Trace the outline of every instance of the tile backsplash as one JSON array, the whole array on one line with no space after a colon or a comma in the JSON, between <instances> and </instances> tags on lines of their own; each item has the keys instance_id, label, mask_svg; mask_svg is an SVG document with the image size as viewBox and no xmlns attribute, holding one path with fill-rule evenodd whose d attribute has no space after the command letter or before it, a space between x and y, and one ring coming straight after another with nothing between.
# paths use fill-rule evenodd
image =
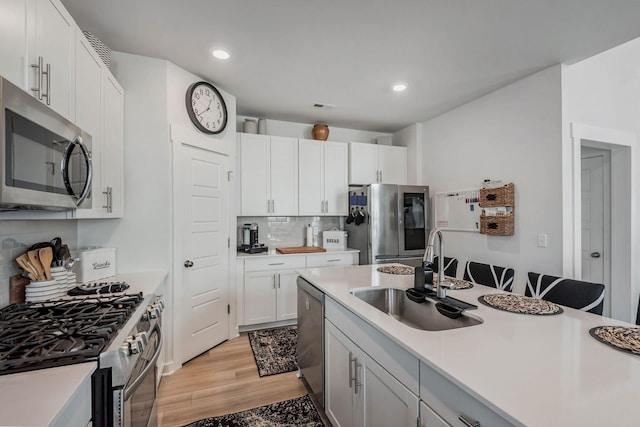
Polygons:
<instances>
[{"instance_id":1,"label":"tile backsplash","mask_svg":"<svg viewBox=\"0 0 640 427\"><path fill-rule=\"evenodd\" d=\"M259 242L265 244L271 249L278 247L292 247L305 245L306 241L306 227L310 225L317 228L318 232L337 228L343 231L345 218L337 216L333 217L314 216L312 217L238 217L237 222L237 235L236 239L238 247L242 243L241 226L246 223L257 223L259 228Z\"/></svg>"},{"instance_id":2,"label":"tile backsplash","mask_svg":"<svg viewBox=\"0 0 640 427\"><path fill-rule=\"evenodd\" d=\"M15 258L23 253L32 245L39 242L50 241L55 237L59 237L73 250L77 245L77 221L71 220L28 220L23 221L5 220L0 220L0 308L9 304L9 285L10 277L21 272L15 262Z\"/></svg>"}]
</instances>

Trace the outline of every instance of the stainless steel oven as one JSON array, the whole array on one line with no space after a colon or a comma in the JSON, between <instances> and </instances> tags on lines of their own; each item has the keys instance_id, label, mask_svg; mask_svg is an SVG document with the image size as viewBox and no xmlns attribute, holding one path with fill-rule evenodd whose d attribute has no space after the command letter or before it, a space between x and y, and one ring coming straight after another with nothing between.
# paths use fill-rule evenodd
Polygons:
<instances>
[{"instance_id":1,"label":"stainless steel oven","mask_svg":"<svg viewBox=\"0 0 640 427\"><path fill-rule=\"evenodd\" d=\"M157 390L158 380L157 362L162 350L161 316L163 305L159 297L147 302L146 296L142 311L137 311L108 348L100 355L99 368L93 375L92 381L93 427L144 427L157 426Z\"/></svg>"},{"instance_id":2,"label":"stainless steel oven","mask_svg":"<svg viewBox=\"0 0 640 427\"><path fill-rule=\"evenodd\" d=\"M0 210L35 209L56 210L60 211L78 208L91 208L90 192L92 179L91 148L91 136L29 94L0 76Z\"/></svg>"}]
</instances>

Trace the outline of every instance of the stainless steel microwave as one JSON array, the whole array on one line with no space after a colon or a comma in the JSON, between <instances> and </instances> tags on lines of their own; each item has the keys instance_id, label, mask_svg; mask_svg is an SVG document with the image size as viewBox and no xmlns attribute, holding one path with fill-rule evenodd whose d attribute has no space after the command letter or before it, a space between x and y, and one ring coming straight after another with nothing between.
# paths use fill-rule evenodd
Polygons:
<instances>
[{"instance_id":1,"label":"stainless steel microwave","mask_svg":"<svg viewBox=\"0 0 640 427\"><path fill-rule=\"evenodd\" d=\"M91 149L91 136L48 107L26 92L0 76L0 166L1 170L0 197L0 210L38 209L60 211L82 208L91 208L90 194L92 178Z\"/></svg>"}]
</instances>

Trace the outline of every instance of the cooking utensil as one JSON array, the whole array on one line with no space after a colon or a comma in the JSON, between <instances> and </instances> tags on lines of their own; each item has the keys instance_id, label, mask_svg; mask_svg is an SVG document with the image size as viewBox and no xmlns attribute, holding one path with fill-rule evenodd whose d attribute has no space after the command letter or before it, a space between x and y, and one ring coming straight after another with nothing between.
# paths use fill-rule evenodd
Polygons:
<instances>
[{"instance_id":1,"label":"cooking utensil","mask_svg":"<svg viewBox=\"0 0 640 427\"><path fill-rule=\"evenodd\" d=\"M67 244L62 244L61 247L61 253L62 255L60 259L63 261L64 261L71 258L70 252L69 248Z\"/></svg>"},{"instance_id":2,"label":"cooking utensil","mask_svg":"<svg viewBox=\"0 0 640 427\"><path fill-rule=\"evenodd\" d=\"M44 269L43 271L42 265L39 258L38 250L27 251L28 258L32 266L33 266L37 273L37 280L43 280L45 276Z\"/></svg>"},{"instance_id":3,"label":"cooking utensil","mask_svg":"<svg viewBox=\"0 0 640 427\"><path fill-rule=\"evenodd\" d=\"M41 263L47 280L51 280L51 273L50 269L53 258L53 252L51 247L47 247L39 249L38 253L39 257Z\"/></svg>"},{"instance_id":4,"label":"cooking utensil","mask_svg":"<svg viewBox=\"0 0 640 427\"><path fill-rule=\"evenodd\" d=\"M60 237L55 237L55 238L51 240L51 242L53 254L54 259L57 266L61 266L62 264L62 252L61 254L62 241Z\"/></svg>"},{"instance_id":5,"label":"cooking utensil","mask_svg":"<svg viewBox=\"0 0 640 427\"><path fill-rule=\"evenodd\" d=\"M33 280L39 280L38 277L38 273L29 260L27 253L24 253L16 258L16 261L20 267L28 273L32 279Z\"/></svg>"}]
</instances>

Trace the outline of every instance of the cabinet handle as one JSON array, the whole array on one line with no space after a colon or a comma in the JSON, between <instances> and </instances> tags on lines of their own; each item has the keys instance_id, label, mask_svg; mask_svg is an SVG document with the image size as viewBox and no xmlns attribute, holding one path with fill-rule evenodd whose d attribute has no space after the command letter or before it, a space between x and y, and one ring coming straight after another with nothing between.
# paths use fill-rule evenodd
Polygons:
<instances>
[{"instance_id":1,"label":"cabinet handle","mask_svg":"<svg viewBox=\"0 0 640 427\"><path fill-rule=\"evenodd\" d=\"M328 213L328 201L325 201L325 213Z\"/></svg>"},{"instance_id":2,"label":"cabinet handle","mask_svg":"<svg viewBox=\"0 0 640 427\"><path fill-rule=\"evenodd\" d=\"M46 79L47 89L46 93L43 93L42 96L43 98L46 97L46 104L49 105L51 100L50 91L51 78L50 63L46 64L46 70L41 73L46 75Z\"/></svg>"},{"instance_id":3,"label":"cabinet handle","mask_svg":"<svg viewBox=\"0 0 640 427\"><path fill-rule=\"evenodd\" d=\"M267 200L267 213L270 213L270 200Z\"/></svg>"},{"instance_id":4,"label":"cabinet handle","mask_svg":"<svg viewBox=\"0 0 640 427\"><path fill-rule=\"evenodd\" d=\"M279 262L277 263L269 263L268 265L272 266L279 265L284 265L284 262Z\"/></svg>"},{"instance_id":5,"label":"cabinet handle","mask_svg":"<svg viewBox=\"0 0 640 427\"><path fill-rule=\"evenodd\" d=\"M460 414L458 418L465 426L470 427L479 427L481 426L480 422L472 419L463 414Z\"/></svg>"},{"instance_id":6,"label":"cabinet handle","mask_svg":"<svg viewBox=\"0 0 640 427\"><path fill-rule=\"evenodd\" d=\"M37 70L36 79L35 79L37 86L31 89L37 96L38 100L43 100L42 91L43 80L42 71L44 65L43 62L43 57L39 56L38 59L38 63L34 64L30 64L32 68Z\"/></svg>"},{"instance_id":7,"label":"cabinet handle","mask_svg":"<svg viewBox=\"0 0 640 427\"><path fill-rule=\"evenodd\" d=\"M352 352L349 352L349 388L352 388L352 385L354 380L352 366L352 362L354 362L357 360L356 359L352 357Z\"/></svg>"},{"instance_id":8,"label":"cabinet handle","mask_svg":"<svg viewBox=\"0 0 640 427\"><path fill-rule=\"evenodd\" d=\"M276 273L277 277L277 284L278 290L281 286L280 279L280 273Z\"/></svg>"},{"instance_id":9,"label":"cabinet handle","mask_svg":"<svg viewBox=\"0 0 640 427\"><path fill-rule=\"evenodd\" d=\"M342 260L340 259L329 259L331 260L327 260L327 262L338 262Z\"/></svg>"},{"instance_id":10,"label":"cabinet handle","mask_svg":"<svg viewBox=\"0 0 640 427\"><path fill-rule=\"evenodd\" d=\"M359 382L358 375L358 369L363 365L359 363L358 362L356 357L355 360L355 364L354 362L355 368L355 376L354 389L354 393L357 394L358 392L359 386L361 386L361 383Z\"/></svg>"},{"instance_id":11,"label":"cabinet handle","mask_svg":"<svg viewBox=\"0 0 640 427\"><path fill-rule=\"evenodd\" d=\"M272 277L273 277L273 289L276 289L276 273L274 273Z\"/></svg>"},{"instance_id":12,"label":"cabinet handle","mask_svg":"<svg viewBox=\"0 0 640 427\"><path fill-rule=\"evenodd\" d=\"M112 187L107 186L105 191L101 193L106 195L106 206L101 206L106 209L107 209L107 213L112 213Z\"/></svg>"},{"instance_id":13,"label":"cabinet handle","mask_svg":"<svg viewBox=\"0 0 640 427\"><path fill-rule=\"evenodd\" d=\"M378 171L380 172L380 179L379 183L380 181L382 184L383 180L383 172L382 170Z\"/></svg>"}]
</instances>

